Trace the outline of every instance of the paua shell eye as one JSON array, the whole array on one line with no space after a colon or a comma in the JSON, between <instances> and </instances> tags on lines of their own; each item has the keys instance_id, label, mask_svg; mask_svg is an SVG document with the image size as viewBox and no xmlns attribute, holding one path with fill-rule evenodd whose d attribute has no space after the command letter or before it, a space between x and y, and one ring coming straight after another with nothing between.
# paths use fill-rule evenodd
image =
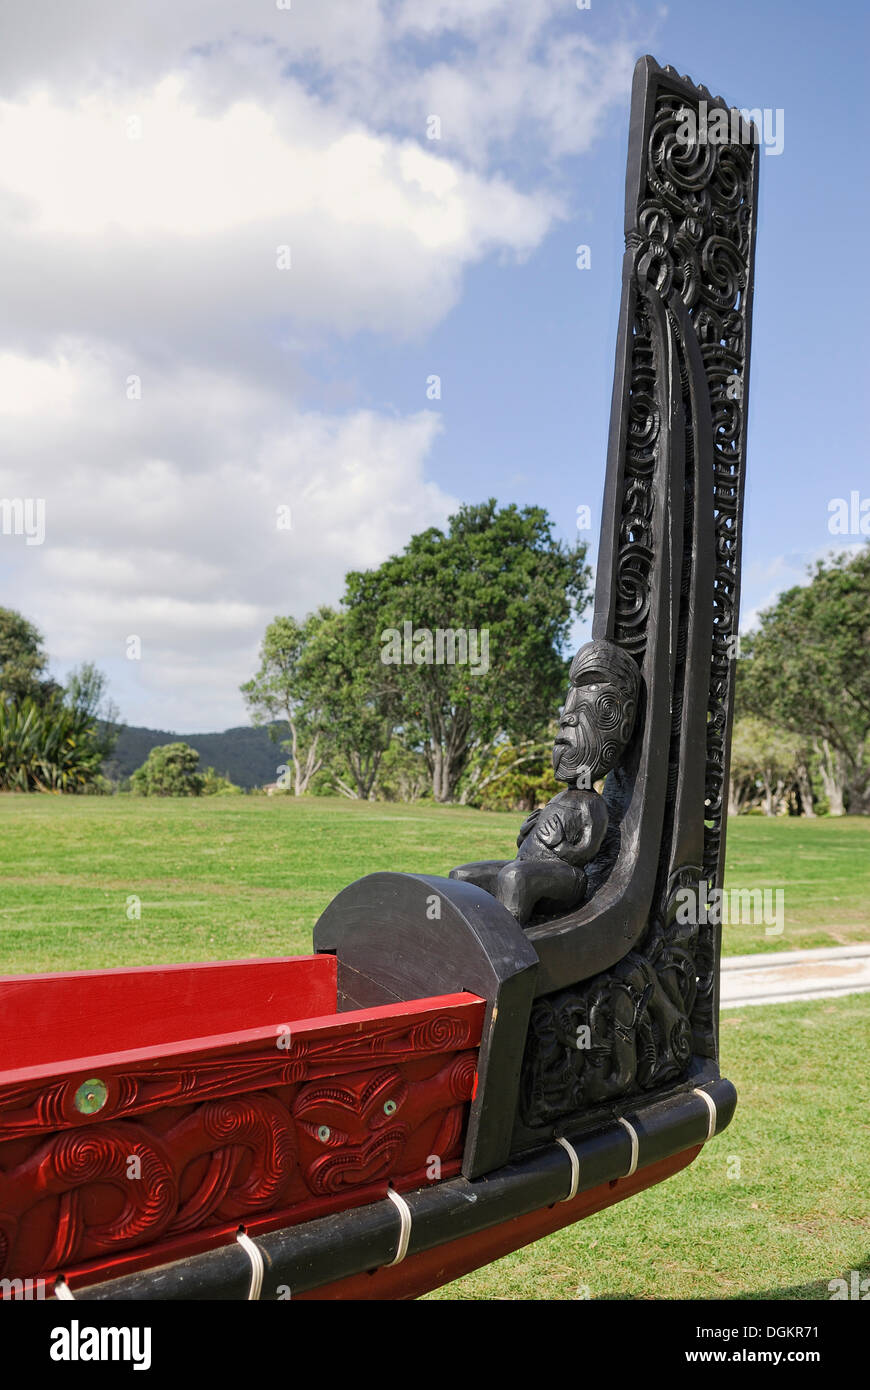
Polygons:
<instances>
[{"instance_id":1,"label":"paua shell eye","mask_svg":"<svg viewBox=\"0 0 870 1390\"><path fill-rule=\"evenodd\" d=\"M318 1126L317 1137L321 1142L327 1142L331 1136L331 1131L329 1127L325 1125Z\"/></svg>"},{"instance_id":2,"label":"paua shell eye","mask_svg":"<svg viewBox=\"0 0 870 1390\"><path fill-rule=\"evenodd\" d=\"M391 1099L386 1101L383 1106L384 1114L388 1116L394 1114L397 1108L397 1102Z\"/></svg>"}]
</instances>

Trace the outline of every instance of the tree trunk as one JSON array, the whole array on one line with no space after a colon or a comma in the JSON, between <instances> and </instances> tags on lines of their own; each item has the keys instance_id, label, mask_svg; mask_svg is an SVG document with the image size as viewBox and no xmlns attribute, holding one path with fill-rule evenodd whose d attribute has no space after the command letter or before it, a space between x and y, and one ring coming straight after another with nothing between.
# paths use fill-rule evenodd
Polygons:
<instances>
[{"instance_id":1,"label":"tree trunk","mask_svg":"<svg viewBox=\"0 0 870 1390\"><path fill-rule=\"evenodd\" d=\"M767 816L775 816L774 801L774 792L772 784L767 774L764 774L763 778L764 790L764 814Z\"/></svg>"},{"instance_id":2,"label":"tree trunk","mask_svg":"<svg viewBox=\"0 0 870 1390\"><path fill-rule=\"evenodd\" d=\"M733 777L729 779L728 814L732 816L741 815L747 806L753 798L754 787L744 779L739 780Z\"/></svg>"},{"instance_id":3,"label":"tree trunk","mask_svg":"<svg viewBox=\"0 0 870 1390\"><path fill-rule=\"evenodd\" d=\"M358 752L351 749L346 751L346 756L356 785L358 798L362 800L368 800L373 799L372 794L380 764L382 753L377 751L365 756Z\"/></svg>"},{"instance_id":4,"label":"tree trunk","mask_svg":"<svg viewBox=\"0 0 870 1390\"><path fill-rule=\"evenodd\" d=\"M816 743L816 751L819 757L819 768L825 794L829 804L829 814L833 816L845 815L844 794L844 780L839 752L832 749L827 739L823 739L820 745Z\"/></svg>"},{"instance_id":5,"label":"tree trunk","mask_svg":"<svg viewBox=\"0 0 870 1390\"><path fill-rule=\"evenodd\" d=\"M459 777L451 777L450 759L442 748L435 746L432 750L432 778L433 798L440 803L448 803L452 798L452 792Z\"/></svg>"},{"instance_id":6,"label":"tree trunk","mask_svg":"<svg viewBox=\"0 0 870 1390\"><path fill-rule=\"evenodd\" d=\"M805 762L799 762L796 768L796 777L801 803L801 812L804 817L815 818L816 814L814 808L811 782L808 768Z\"/></svg>"},{"instance_id":7,"label":"tree trunk","mask_svg":"<svg viewBox=\"0 0 870 1390\"><path fill-rule=\"evenodd\" d=\"M847 789L849 814L870 814L870 776L867 769L859 767L856 771L848 780Z\"/></svg>"},{"instance_id":8,"label":"tree trunk","mask_svg":"<svg viewBox=\"0 0 870 1390\"><path fill-rule=\"evenodd\" d=\"M729 780L729 796L728 815L740 815L750 806L758 801L757 787L753 779L746 777L738 778L733 776Z\"/></svg>"},{"instance_id":9,"label":"tree trunk","mask_svg":"<svg viewBox=\"0 0 870 1390\"><path fill-rule=\"evenodd\" d=\"M294 771L294 795L300 796L305 794L313 777L322 765L323 759L317 757L317 749L320 737L319 732L315 734L304 761L300 751L295 722L291 718L290 722L291 736L291 755Z\"/></svg>"},{"instance_id":10,"label":"tree trunk","mask_svg":"<svg viewBox=\"0 0 870 1390\"><path fill-rule=\"evenodd\" d=\"M444 719L439 708L432 706L425 712L429 729L429 740L426 746L426 759L432 775L433 798L440 803L453 801L456 788L469 756L470 711L459 707Z\"/></svg>"},{"instance_id":11,"label":"tree trunk","mask_svg":"<svg viewBox=\"0 0 870 1390\"><path fill-rule=\"evenodd\" d=\"M729 781L728 812L728 816L737 816L740 812L739 798L735 781L732 777Z\"/></svg>"}]
</instances>

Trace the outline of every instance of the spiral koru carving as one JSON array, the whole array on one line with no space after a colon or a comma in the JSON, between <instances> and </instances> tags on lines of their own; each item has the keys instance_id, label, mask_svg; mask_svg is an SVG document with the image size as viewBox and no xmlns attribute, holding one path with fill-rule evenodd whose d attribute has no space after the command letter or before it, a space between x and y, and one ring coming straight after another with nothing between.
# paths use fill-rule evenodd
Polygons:
<instances>
[{"instance_id":1,"label":"spiral koru carving","mask_svg":"<svg viewBox=\"0 0 870 1390\"><path fill-rule=\"evenodd\" d=\"M477 1053L465 1053L455 1059L450 1069L448 1082L451 1094L456 1101L462 1102L472 1099L477 1073Z\"/></svg>"},{"instance_id":2,"label":"spiral koru carving","mask_svg":"<svg viewBox=\"0 0 870 1390\"><path fill-rule=\"evenodd\" d=\"M414 1052L430 1051L435 1052L456 1050L467 1042L469 1030L466 1021L444 1015L441 1015L418 1024L410 1030L409 1045Z\"/></svg>"},{"instance_id":3,"label":"spiral koru carving","mask_svg":"<svg viewBox=\"0 0 870 1390\"><path fill-rule=\"evenodd\" d=\"M220 1147L234 1149L238 1159L247 1154L251 1161L247 1177L237 1185L232 1184L238 1162L228 1180L226 1192L216 1209L220 1217L233 1218L275 1206L288 1185L295 1168L296 1150L293 1125L288 1112L275 1098L267 1094L207 1103L203 1108L202 1120L206 1130Z\"/></svg>"},{"instance_id":4,"label":"spiral koru carving","mask_svg":"<svg viewBox=\"0 0 870 1390\"><path fill-rule=\"evenodd\" d=\"M156 1139L134 1123L102 1124L60 1133L21 1168L21 1173L10 1175L14 1184L21 1181L21 1191L31 1188L34 1197L40 1193L59 1196L60 1211L55 1242L45 1261L47 1267L60 1267L67 1261L141 1242L142 1238L154 1239L167 1228L177 1207L177 1185L171 1162ZM109 1186L121 1195L120 1209L109 1221L88 1224L81 1199L86 1190Z\"/></svg>"}]
</instances>

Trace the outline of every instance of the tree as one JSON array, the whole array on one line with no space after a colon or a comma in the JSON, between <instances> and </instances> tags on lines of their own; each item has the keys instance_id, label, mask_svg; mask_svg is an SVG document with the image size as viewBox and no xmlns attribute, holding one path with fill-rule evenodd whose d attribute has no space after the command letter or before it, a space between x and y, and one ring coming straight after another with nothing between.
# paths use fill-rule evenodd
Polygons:
<instances>
[{"instance_id":1,"label":"tree","mask_svg":"<svg viewBox=\"0 0 870 1390\"><path fill-rule=\"evenodd\" d=\"M431 796L431 777L425 758L421 752L407 748L400 739L395 737L380 759L376 787L376 797L387 801L412 802Z\"/></svg>"},{"instance_id":2,"label":"tree","mask_svg":"<svg viewBox=\"0 0 870 1390\"><path fill-rule=\"evenodd\" d=\"M289 728L290 738L281 743L291 759L293 771L293 789L296 796L307 792L312 779L322 766L323 758L318 750L323 727L323 713L319 703L319 684L312 690L310 682L310 668L302 666L303 654L321 624L333 615L330 609L322 608L300 623L291 617L276 617L266 630L260 652L260 669L254 677L241 687L255 725L270 724L270 736L279 739L281 730L275 727L275 721L283 720Z\"/></svg>"},{"instance_id":3,"label":"tree","mask_svg":"<svg viewBox=\"0 0 870 1390\"><path fill-rule=\"evenodd\" d=\"M203 793L206 783L206 776L199 771L199 753L184 742L180 741L156 747L151 750L145 763L132 774L131 783L134 793L146 796L197 796Z\"/></svg>"},{"instance_id":4,"label":"tree","mask_svg":"<svg viewBox=\"0 0 870 1390\"><path fill-rule=\"evenodd\" d=\"M376 633L367 622L362 609L335 613L321 609L321 622L312 625L299 664L300 690L312 717L320 718L324 738L348 769L352 785L348 785L336 772L332 775L341 794L365 800L371 797L384 753L389 746L400 715L400 691L393 669L382 664Z\"/></svg>"},{"instance_id":5,"label":"tree","mask_svg":"<svg viewBox=\"0 0 870 1390\"><path fill-rule=\"evenodd\" d=\"M43 639L37 629L19 613L10 609L0 608L0 700L18 702L30 699L38 703L45 703L60 689L55 682L44 677L48 659L42 647Z\"/></svg>"},{"instance_id":6,"label":"tree","mask_svg":"<svg viewBox=\"0 0 870 1390\"><path fill-rule=\"evenodd\" d=\"M98 735L103 760L109 758L115 747L120 731L118 707L107 697L108 679L92 662L86 662L70 671L64 691L65 703L94 722L98 730Z\"/></svg>"},{"instance_id":7,"label":"tree","mask_svg":"<svg viewBox=\"0 0 870 1390\"><path fill-rule=\"evenodd\" d=\"M506 738L485 750L472 753L460 783L460 802L488 809L510 809L531 811L557 794L561 788L554 775L552 757L556 728L554 723L548 730L546 739L530 739L516 745Z\"/></svg>"},{"instance_id":8,"label":"tree","mask_svg":"<svg viewBox=\"0 0 870 1390\"><path fill-rule=\"evenodd\" d=\"M463 508L451 519L446 533L434 527L412 538L405 550L372 571L349 573L342 606L380 647L380 661L391 668L401 697L401 728L406 747L423 749L436 801L451 801L473 751L482 757L505 737L518 744L541 736L563 697L568 668L562 655L572 616L581 613L589 600L585 543L569 547L553 539L552 524L542 508L509 506L499 511L493 501Z\"/></svg>"},{"instance_id":9,"label":"tree","mask_svg":"<svg viewBox=\"0 0 870 1390\"><path fill-rule=\"evenodd\" d=\"M812 746L832 814L870 812L870 545L853 555L839 555L817 563L809 584L787 590L760 618L760 629L744 639L743 648L750 660L740 663L739 697L742 709L783 726Z\"/></svg>"},{"instance_id":10,"label":"tree","mask_svg":"<svg viewBox=\"0 0 870 1390\"><path fill-rule=\"evenodd\" d=\"M798 782L801 747L800 739L755 716L745 716L735 722L732 737L729 795L729 814L738 814L761 800L766 815L773 816L782 810L791 787Z\"/></svg>"}]
</instances>

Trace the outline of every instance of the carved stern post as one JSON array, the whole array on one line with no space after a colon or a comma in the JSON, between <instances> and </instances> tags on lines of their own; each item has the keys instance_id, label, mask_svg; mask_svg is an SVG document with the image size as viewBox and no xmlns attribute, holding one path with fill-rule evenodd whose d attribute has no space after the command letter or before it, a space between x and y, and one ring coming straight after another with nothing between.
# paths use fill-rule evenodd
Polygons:
<instances>
[{"instance_id":1,"label":"carved stern post","mask_svg":"<svg viewBox=\"0 0 870 1390\"><path fill-rule=\"evenodd\" d=\"M622 294L593 631L632 655L641 673L641 706L632 741L604 788L611 824L600 855L586 868L592 890L579 910L528 931L541 963L524 1060L515 1144L523 1148L604 1107L670 1090L706 1087L709 1098L734 1107L733 1087L717 1080L720 931L705 896L722 883L737 631L759 146L757 130L705 89L644 57L635 70L628 164Z\"/></svg>"},{"instance_id":2,"label":"carved stern post","mask_svg":"<svg viewBox=\"0 0 870 1390\"><path fill-rule=\"evenodd\" d=\"M424 891L443 893L450 930L441 938L417 905L420 890L403 875L376 875L349 886L327 910L315 930L315 948L334 950L350 999L367 1005L413 995L430 976L440 989L472 988L489 999L480 1074L462 1172L473 1179L513 1157L616 1119L623 1127L628 1169L660 1160L727 1125L737 1096L718 1071L718 992L720 932L705 896L722 881L737 625L759 143L757 129L707 90L645 56L635 69L626 186L625 251L592 641L576 655L554 760L557 776L569 786L522 826L516 859L463 865L445 879L427 878ZM683 1138L654 1139L647 1103L680 1095L689 1119ZM524 1039L520 1068L514 1044L521 1029ZM590 787L607 772L602 796Z\"/></svg>"}]
</instances>

